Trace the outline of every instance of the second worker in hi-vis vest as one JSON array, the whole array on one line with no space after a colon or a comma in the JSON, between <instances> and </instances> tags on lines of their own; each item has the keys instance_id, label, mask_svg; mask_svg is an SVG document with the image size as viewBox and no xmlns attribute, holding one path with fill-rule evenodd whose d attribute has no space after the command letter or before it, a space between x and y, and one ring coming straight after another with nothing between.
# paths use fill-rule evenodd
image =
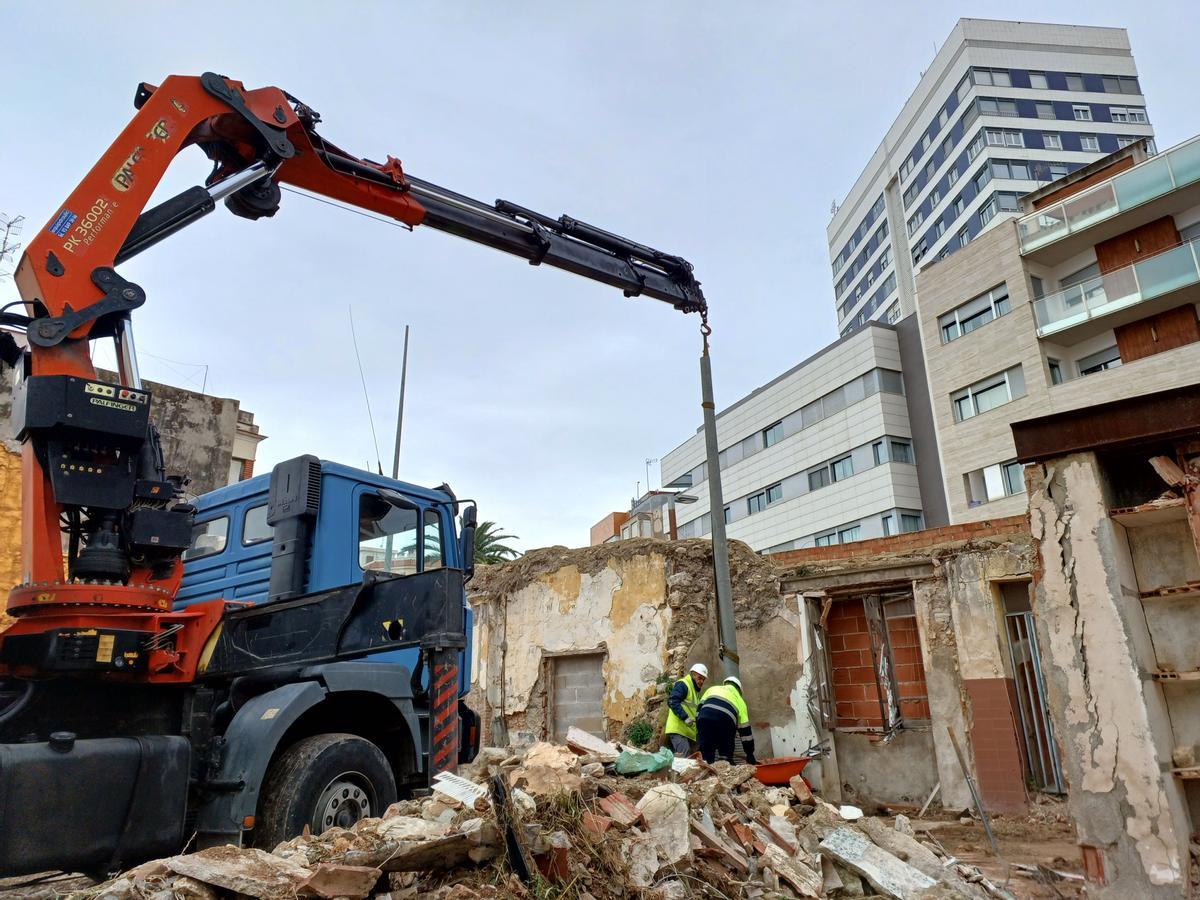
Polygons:
<instances>
[{"instance_id":1,"label":"second worker in hi-vis vest","mask_svg":"<svg viewBox=\"0 0 1200 900\"><path fill-rule=\"evenodd\" d=\"M712 764L718 756L733 764L735 730L740 737L747 763L756 764L754 741L740 679L735 676L729 676L720 684L712 687L704 693L697 716L699 749L705 762Z\"/></svg>"},{"instance_id":2,"label":"second worker in hi-vis vest","mask_svg":"<svg viewBox=\"0 0 1200 900\"><path fill-rule=\"evenodd\" d=\"M670 746L676 756L685 757L695 752L697 748L697 716L700 699L700 692L708 676L707 667L701 663L697 663L692 666L687 675L675 682L668 697L668 714L664 731Z\"/></svg>"}]
</instances>

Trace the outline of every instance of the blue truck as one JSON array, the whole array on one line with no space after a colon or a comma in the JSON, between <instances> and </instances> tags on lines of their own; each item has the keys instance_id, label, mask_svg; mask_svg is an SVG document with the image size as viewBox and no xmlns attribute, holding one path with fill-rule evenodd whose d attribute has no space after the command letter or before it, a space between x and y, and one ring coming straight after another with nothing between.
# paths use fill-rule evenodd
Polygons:
<instances>
[{"instance_id":1,"label":"blue truck","mask_svg":"<svg viewBox=\"0 0 1200 900\"><path fill-rule=\"evenodd\" d=\"M95 680L26 682L27 693L10 699L0 721L0 803L5 813L45 800L47 780L90 795L69 819L29 817L21 829L0 829L0 873L32 871L53 867L102 872L119 863L177 851L192 832L200 846L248 842L267 848L308 828L315 833L380 813L397 798L429 785L439 670L453 675L443 694L454 707L454 763L469 761L478 749L478 717L462 701L469 687L471 619L463 585L473 572L475 504L458 500L447 484L429 489L306 455L281 463L270 473L199 496L175 608L185 610L222 597L228 605L190 685L149 690ZM25 739L53 727L45 744Z\"/></svg>"}]
</instances>

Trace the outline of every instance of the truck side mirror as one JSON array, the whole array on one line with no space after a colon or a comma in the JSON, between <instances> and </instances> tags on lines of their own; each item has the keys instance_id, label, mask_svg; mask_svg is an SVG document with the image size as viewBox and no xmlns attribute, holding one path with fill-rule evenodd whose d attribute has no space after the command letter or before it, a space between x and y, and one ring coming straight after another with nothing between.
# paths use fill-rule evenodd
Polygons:
<instances>
[{"instance_id":1,"label":"truck side mirror","mask_svg":"<svg viewBox=\"0 0 1200 900\"><path fill-rule=\"evenodd\" d=\"M474 575L475 567L474 561L475 539L477 520L477 506L471 505L465 508L462 513L462 527L460 539L461 553L465 578L469 580Z\"/></svg>"}]
</instances>

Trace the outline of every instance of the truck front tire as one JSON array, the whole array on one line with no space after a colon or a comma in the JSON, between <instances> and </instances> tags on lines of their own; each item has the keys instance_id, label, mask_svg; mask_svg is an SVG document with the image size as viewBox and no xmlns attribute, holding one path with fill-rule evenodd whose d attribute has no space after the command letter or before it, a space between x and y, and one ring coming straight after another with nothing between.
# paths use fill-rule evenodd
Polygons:
<instances>
[{"instance_id":1,"label":"truck front tire","mask_svg":"<svg viewBox=\"0 0 1200 900\"><path fill-rule=\"evenodd\" d=\"M315 836L333 826L348 827L361 818L381 816L386 808L398 798L395 780L387 759L375 744L352 734L332 733L303 738L287 748L272 761L264 779L253 837L254 845L267 850L302 833L306 824Z\"/></svg>"}]
</instances>

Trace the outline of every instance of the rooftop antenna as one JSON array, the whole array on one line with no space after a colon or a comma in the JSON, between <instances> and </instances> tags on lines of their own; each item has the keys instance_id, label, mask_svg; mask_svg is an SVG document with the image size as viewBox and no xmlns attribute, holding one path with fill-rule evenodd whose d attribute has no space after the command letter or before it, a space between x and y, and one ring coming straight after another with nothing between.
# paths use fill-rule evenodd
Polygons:
<instances>
[{"instance_id":1,"label":"rooftop antenna","mask_svg":"<svg viewBox=\"0 0 1200 900\"><path fill-rule=\"evenodd\" d=\"M650 468L651 464L659 462L658 458L646 458L645 461L646 470L647 492L651 491L651 483Z\"/></svg>"},{"instance_id":2,"label":"rooftop antenna","mask_svg":"<svg viewBox=\"0 0 1200 900\"><path fill-rule=\"evenodd\" d=\"M22 244L13 240L22 231L24 217L19 215L12 218L0 212L0 279L10 276L11 272L6 265L14 259Z\"/></svg>"},{"instance_id":3,"label":"rooftop antenna","mask_svg":"<svg viewBox=\"0 0 1200 900\"><path fill-rule=\"evenodd\" d=\"M376 456L377 471L379 475L383 475L379 446L369 400L369 396L355 332L352 306L348 306L349 319L352 341L364 394L365 403Z\"/></svg>"}]
</instances>

